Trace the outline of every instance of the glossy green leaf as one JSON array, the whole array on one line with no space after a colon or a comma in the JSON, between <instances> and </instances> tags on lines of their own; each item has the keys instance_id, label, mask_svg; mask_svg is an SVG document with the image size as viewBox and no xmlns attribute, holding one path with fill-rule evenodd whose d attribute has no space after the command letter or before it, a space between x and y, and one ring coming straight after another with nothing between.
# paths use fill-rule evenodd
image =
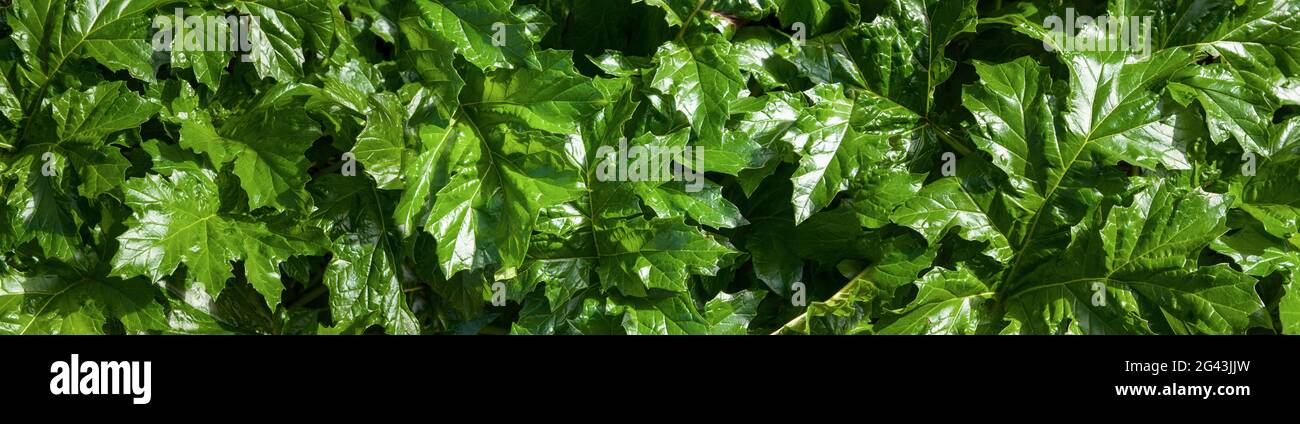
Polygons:
<instances>
[{"instance_id":1,"label":"glossy green leaf","mask_svg":"<svg viewBox=\"0 0 1300 424\"><path fill-rule=\"evenodd\" d=\"M911 200L899 207L894 213L893 220L899 224L911 227L924 235L929 242L935 243L950 229L959 228L958 234L967 240L985 242L989 245L986 254L1000 261L1005 261L1011 258L1013 254L1008 241L995 226L989 215L989 203L976 199L977 194L971 194L975 190L963 188L959 179L946 178L926 186Z\"/></svg>"},{"instance_id":2,"label":"glossy green leaf","mask_svg":"<svg viewBox=\"0 0 1300 424\"><path fill-rule=\"evenodd\" d=\"M722 130L730 115L729 103L744 91L744 80L732 54L730 44L719 35L693 35L679 42L668 42L655 53L656 68L648 86L673 98L673 108L685 116L703 144L719 144L723 136Z\"/></svg>"},{"instance_id":3,"label":"glossy green leaf","mask_svg":"<svg viewBox=\"0 0 1300 424\"><path fill-rule=\"evenodd\" d=\"M1300 296L1297 292L1300 288L1296 283L1296 278L1293 271L1291 281L1287 283L1285 287L1286 293L1279 304L1280 316L1282 324L1282 333L1289 335L1295 335L1300 334Z\"/></svg>"},{"instance_id":4,"label":"glossy green leaf","mask_svg":"<svg viewBox=\"0 0 1300 424\"><path fill-rule=\"evenodd\" d=\"M222 75L233 58L243 61L246 54L252 59L251 52L237 52L229 46L239 47L240 28L230 25L224 16L214 13L200 12L190 9L185 15L185 20L192 16L201 19L204 24L202 35L204 44L209 38L212 42L225 41L224 48L212 49L205 45L200 45L198 49L190 49L187 44L193 35L187 36L175 27L175 20L164 14L156 20L154 38L162 43L167 35L171 36L170 54L171 66L178 68L188 68L193 72L196 80L214 90L219 89ZM187 26L184 28L197 34L201 33ZM168 33L160 39L158 32ZM253 32L246 33L251 41ZM215 24L209 29L209 21ZM258 49L266 46L258 43ZM208 37L210 31L214 36Z\"/></svg>"},{"instance_id":5,"label":"glossy green leaf","mask_svg":"<svg viewBox=\"0 0 1300 424\"><path fill-rule=\"evenodd\" d=\"M639 296L644 295L647 289L660 289L679 292L687 290L686 281L690 274L714 275L719 269L719 260L732 253L731 249L677 219L661 219L649 220L635 218L630 220L613 222L597 228L595 247L599 261L596 270L604 287L617 287L624 295Z\"/></svg>"},{"instance_id":6,"label":"glossy green leaf","mask_svg":"<svg viewBox=\"0 0 1300 424\"><path fill-rule=\"evenodd\" d=\"M202 287L212 296L219 294L233 275L232 261L243 260L248 278L272 306L279 303L278 266L296 252L313 255L313 238L310 232L294 234L290 226L278 226L274 232L264 223L222 213L219 208L220 202L216 197L216 180L212 172L203 170L196 172L175 170L166 178L157 175L128 181L124 186L127 204L135 213L127 222L128 230L117 238L121 246L113 261L114 273L124 277L145 276L157 282L171 274L182 263L186 266L189 283Z\"/></svg>"},{"instance_id":7,"label":"glossy green leaf","mask_svg":"<svg viewBox=\"0 0 1300 424\"><path fill-rule=\"evenodd\" d=\"M303 77L303 67L313 52L323 54L333 40L333 16L329 11L329 0L270 0L248 1L239 0L234 3L242 14L251 16L249 31L252 48L248 54L259 75L265 78L273 78L281 82L293 82Z\"/></svg>"},{"instance_id":8,"label":"glossy green leaf","mask_svg":"<svg viewBox=\"0 0 1300 424\"><path fill-rule=\"evenodd\" d=\"M1193 255L1225 231L1224 221L1229 199L1220 195L1177 189L1159 183L1135 195L1131 206L1113 208L1097 234L1076 239L1067 254L1074 266L1061 266L1042 272L1032 281L1016 286L1010 296L1021 310L1008 313L1021 324L1021 332L1100 333L1146 331L1153 322L1176 333L1221 333L1240 332L1260 322L1263 304L1254 290L1255 280L1224 265L1198 267Z\"/></svg>"},{"instance_id":9,"label":"glossy green leaf","mask_svg":"<svg viewBox=\"0 0 1300 424\"><path fill-rule=\"evenodd\" d=\"M625 311L621 324L627 335L699 335L703 334L726 335L746 335L749 322L756 313L758 304L764 296L747 291L733 294L720 293L701 310L689 296L684 294L657 300L634 300L626 305L620 305Z\"/></svg>"},{"instance_id":10,"label":"glossy green leaf","mask_svg":"<svg viewBox=\"0 0 1300 424\"><path fill-rule=\"evenodd\" d=\"M268 206L281 210L290 209L303 210L309 199L304 189L309 176L306 171L310 164L303 153L320 134L319 124L291 100L278 100L276 95L290 89L283 85L285 91L272 92L262 99L263 105L215 125L202 111L194 111L191 119L185 121L180 133L180 145L200 153L205 153L214 164L220 165L233 162L234 173L240 178L240 184L248 194L248 206L253 209Z\"/></svg>"},{"instance_id":11,"label":"glossy green leaf","mask_svg":"<svg viewBox=\"0 0 1300 424\"><path fill-rule=\"evenodd\" d=\"M888 318L877 328L878 334L975 334L981 325L989 318L987 302L993 294L984 283L968 271L959 269L954 271L937 268L915 282L919 290L914 301L901 311L897 318Z\"/></svg>"},{"instance_id":12,"label":"glossy green leaf","mask_svg":"<svg viewBox=\"0 0 1300 424\"><path fill-rule=\"evenodd\" d=\"M396 232L389 223L392 196L384 196L366 179L343 177L335 175L314 183L310 188L321 206L312 216L330 241L327 248L334 256L325 271L323 284L329 288L329 306L337 328L358 331L370 325L379 325L396 334L418 334L419 328L407 302L401 283L401 259Z\"/></svg>"},{"instance_id":13,"label":"glossy green leaf","mask_svg":"<svg viewBox=\"0 0 1300 424\"><path fill-rule=\"evenodd\" d=\"M480 124L488 125L498 122L518 122L535 129L559 133L576 133L580 121L598 110L604 101L600 93L591 85L590 79L577 74L570 56L559 52L548 51L538 55L538 69L526 69L492 72L487 75L480 90L474 90L479 99L463 105L477 111Z\"/></svg>"},{"instance_id":14,"label":"glossy green leaf","mask_svg":"<svg viewBox=\"0 0 1300 424\"><path fill-rule=\"evenodd\" d=\"M522 19L511 12L511 0L484 0L480 1L458 0L415 0L414 4L427 24L432 26L438 37L454 46L457 52L470 62L482 69L493 67L506 68L521 66L532 68L543 68L538 63L527 33L527 25Z\"/></svg>"},{"instance_id":15,"label":"glossy green leaf","mask_svg":"<svg viewBox=\"0 0 1300 424\"><path fill-rule=\"evenodd\" d=\"M174 1L168 0L118 0L98 1L20 0L14 4L9 21L14 30L14 42L25 54L24 77L31 86L40 88L29 93L38 96L44 94L50 84L73 58L90 58L110 69L128 71L133 77L149 81L153 81L153 68L150 61L152 50L149 40L149 20L154 9ZM40 99L26 99L29 105Z\"/></svg>"},{"instance_id":16,"label":"glossy green leaf","mask_svg":"<svg viewBox=\"0 0 1300 424\"><path fill-rule=\"evenodd\" d=\"M120 323L129 334L168 328L163 306L154 300L155 289L146 281L140 279L124 280L106 277L97 265L81 269L52 263L26 273L11 275L0 275L0 334L105 334L105 325L111 320Z\"/></svg>"}]
</instances>

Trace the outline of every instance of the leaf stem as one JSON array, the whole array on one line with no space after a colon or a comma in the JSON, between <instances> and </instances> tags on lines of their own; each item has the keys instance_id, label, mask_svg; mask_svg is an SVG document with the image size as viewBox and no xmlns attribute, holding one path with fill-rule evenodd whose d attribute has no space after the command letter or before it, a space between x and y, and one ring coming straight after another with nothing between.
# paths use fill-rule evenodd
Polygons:
<instances>
[{"instance_id":1,"label":"leaf stem","mask_svg":"<svg viewBox=\"0 0 1300 424\"><path fill-rule=\"evenodd\" d=\"M286 308L287 309L292 309L302 307L318 298L327 292L328 288L325 284L321 283L310 289Z\"/></svg>"},{"instance_id":2,"label":"leaf stem","mask_svg":"<svg viewBox=\"0 0 1300 424\"><path fill-rule=\"evenodd\" d=\"M1200 179L1199 162L1200 157L1199 150L1199 137L1195 137L1191 142L1191 145L1189 149L1191 152L1191 163L1192 183L1193 187L1201 187Z\"/></svg>"},{"instance_id":3,"label":"leaf stem","mask_svg":"<svg viewBox=\"0 0 1300 424\"><path fill-rule=\"evenodd\" d=\"M962 143L950 134L943 128L936 124L927 117L923 118L927 125L935 129L935 130L943 141L963 156L969 156L974 154L974 150Z\"/></svg>"},{"instance_id":4,"label":"leaf stem","mask_svg":"<svg viewBox=\"0 0 1300 424\"><path fill-rule=\"evenodd\" d=\"M686 20L681 23L681 28L675 38L680 41L682 41L685 33L694 18L703 7L706 0L699 0L693 10L688 16Z\"/></svg>"}]
</instances>

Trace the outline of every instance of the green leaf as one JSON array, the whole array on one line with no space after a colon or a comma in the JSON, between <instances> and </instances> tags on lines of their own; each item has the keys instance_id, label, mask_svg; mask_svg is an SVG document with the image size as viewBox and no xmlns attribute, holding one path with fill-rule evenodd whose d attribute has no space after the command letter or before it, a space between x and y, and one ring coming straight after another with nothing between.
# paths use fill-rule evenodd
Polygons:
<instances>
[{"instance_id":1,"label":"green leaf","mask_svg":"<svg viewBox=\"0 0 1300 424\"><path fill-rule=\"evenodd\" d=\"M100 145L108 135L118 131L135 128L149 119L159 109L159 105L143 98L130 90L121 82L112 82L95 86L83 92L69 91L51 101L51 111L54 119L57 138L56 145L68 142L76 142L94 145Z\"/></svg>"},{"instance_id":2,"label":"green leaf","mask_svg":"<svg viewBox=\"0 0 1300 424\"><path fill-rule=\"evenodd\" d=\"M51 125L34 134L33 141L24 147L23 152L43 161L47 153L57 161L68 161L56 173L75 172L80 178L79 193L91 197L111 191L123 182L125 171L129 165L118 149L105 142L110 134L139 127L158 111L159 105L132 92L120 81L94 86L83 92L71 89L49 102Z\"/></svg>"},{"instance_id":3,"label":"green leaf","mask_svg":"<svg viewBox=\"0 0 1300 424\"><path fill-rule=\"evenodd\" d=\"M849 87L864 89L878 97L886 98L922 116L928 116L934 105L934 90L952 74L956 62L944 56L944 48L962 33L975 31L975 1L906 0L889 3L875 20L852 28L809 39L806 44L790 54L791 60L815 82L841 83Z\"/></svg>"},{"instance_id":4,"label":"green leaf","mask_svg":"<svg viewBox=\"0 0 1300 424\"><path fill-rule=\"evenodd\" d=\"M126 332L133 334L166 329L168 325L162 307L154 298L156 290L144 280L122 280L98 274L102 269L77 269L61 264L47 263L28 273L13 275L0 275L0 334L105 334L105 325L111 320L120 323ZM7 305L12 305L12 313L6 313Z\"/></svg>"},{"instance_id":5,"label":"green leaf","mask_svg":"<svg viewBox=\"0 0 1300 424\"><path fill-rule=\"evenodd\" d=\"M879 334L973 334L989 321L988 302L994 293L970 271L964 269L950 270L936 268L915 283L919 290L915 299L895 318L888 318L876 328Z\"/></svg>"},{"instance_id":6,"label":"green leaf","mask_svg":"<svg viewBox=\"0 0 1300 424\"><path fill-rule=\"evenodd\" d=\"M858 2L854 0L774 0L778 12L778 16L784 29L793 29L796 23L803 23L810 36L827 32L856 22L859 18Z\"/></svg>"},{"instance_id":7,"label":"green leaf","mask_svg":"<svg viewBox=\"0 0 1300 424\"><path fill-rule=\"evenodd\" d=\"M352 151L356 155L356 159L365 165L365 172L374 178L380 189L401 189L403 164L410 159L406 152L406 132L404 128L407 121L399 99L391 93L381 93L371 97L367 103L370 113L366 115L366 126L357 137L357 141Z\"/></svg>"},{"instance_id":8,"label":"green leaf","mask_svg":"<svg viewBox=\"0 0 1300 424\"><path fill-rule=\"evenodd\" d=\"M1295 29L1300 22L1300 4L1286 0L1257 0L1240 4L1233 12L1208 38L1217 51L1227 58L1233 58L1234 67L1256 71L1275 78L1278 70L1283 75L1295 76L1300 70L1300 42L1294 36ZM1270 72L1264 68L1276 68ZM1279 82L1271 79L1270 84Z\"/></svg>"},{"instance_id":9,"label":"green leaf","mask_svg":"<svg viewBox=\"0 0 1300 424\"><path fill-rule=\"evenodd\" d=\"M319 53L324 53L334 39L333 20L328 0L261 0L253 1L237 0L235 4L240 13L251 16L251 26L248 30L253 49L248 54L259 76L266 78L273 78L280 82L296 82L303 77L303 66L311 57L307 48Z\"/></svg>"},{"instance_id":10,"label":"green leaf","mask_svg":"<svg viewBox=\"0 0 1300 424\"><path fill-rule=\"evenodd\" d=\"M214 90L220 89L221 77L230 62L236 55L230 48L216 49L203 48L192 50L185 48L189 36L177 37L178 32L174 27L174 20L159 20L163 25L155 25L155 31L171 31L172 38L170 55L171 65L176 68L187 68L192 70L196 80ZM212 40L229 40L240 35L227 22L225 16L205 11L195 12L191 10L186 13L186 19L192 16L202 20L204 24L203 35L206 41L208 31L215 31ZM245 53L252 59L251 52L240 53L241 60ZM207 22L215 22L210 27ZM258 49L266 46L258 45Z\"/></svg>"},{"instance_id":11,"label":"green leaf","mask_svg":"<svg viewBox=\"0 0 1300 424\"><path fill-rule=\"evenodd\" d=\"M21 88L10 82L8 74L0 73L0 114L9 119L9 121L15 124L20 123L24 118L23 105L20 103L21 93L18 89Z\"/></svg>"},{"instance_id":12,"label":"green leaf","mask_svg":"<svg viewBox=\"0 0 1300 424\"><path fill-rule=\"evenodd\" d=\"M709 328L705 318L688 295L677 295L658 300L633 300L626 306L620 305L626 309L622 322L623 330L629 335L694 335L708 334Z\"/></svg>"},{"instance_id":13,"label":"green leaf","mask_svg":"<svg viewBox=\"0 0 1300 424\"><path fill-rule=\"evenodd\" d=\"M751 321L757 314L758 306L767 293L746 290L734 294L718 293L715 298L707 302L705 309L705 318L710 326L709 334L719 334L742 335L746 334Z\"/></svg>"},{"instance_id":14,"label":"green leaf","mask_svg":"<svg viewBox=\"0 0 1300 424\"><path fill-rule=\"evenodd\" d=\"M1271 137L1270 126L1273 114L1280 105L1267 82L1247 73L1235 70L1227 66L1205 66L1185 69L1174 76L1175 84L1181 84L1195 90L1197 98L1206 113L1211 137L1217 143L1225 142L1231 135L1246 150L1265 155L1272 154L1268 149Z\"/></svg>"},{"instance_id":15,"label":"green leaf","mask_svg":"<svg viewBox=\"0 0 1300 424\"><path fill-rule=\"evenodd\" d=\"M1021 58L1009 63L998 65L975 62L975 67L981 78L977 84L967 86L963 91L963 103L973 114L979 127L972 133L974 144L991 155L992 163L1004 172L1018 189L1043 193L1051 189L1053 181L1060 181L1073 164L1071 157L1077 154L1078 147L1069 140L1058 136L1057 128L1053 121L1053 107L1050 96L1054 82L1046 71L1029 58Z\"/></svg>"},{"instance_id":16,"label":"green leaf","mask_svg":"<svg viewBox=\"0 0 1300 424\"><path fill-rule=\"evenodd\" d=\"M1227 234L1215 240L1211 246L1214 250L1230 257L1239 265L1245 274L1261 277L1265 277L1276 271L1294 269L1300 265L1300 254L1286 247L1285 243L1261 231L1257 227L1251 226L1231 234Z\"/></svg>"},{"instance_id":17,"label":"green leaf","mask_svg":"<svg viewBox=\"0 0 1300 424\"><path fill-rule=\"evenodd\" d=\"M1161 117L1159 96L1150 90L1151 82L1167 76L1186 56L1177 54L1130 63L1126 55L1114 53L1095 55L1069 55L1071 73L1070 90L1063 105L1054 104L1056 89L1048 85L1043 69L1026 58L1002 65L975 64L982 80L967 91L964 99L979 124L975 139L978 146L992 155L994 163L1007 177L1017 194L989 200L989 204L1005 210L1007 217L995 217L995 221L1017 221L999 226L1012 245L1011 267L1004 275L1002 284L1016 285L1015 281L1034 280L1033 274L1052 267L1053 260L1073 237L1070 227L1098 202L1095 187L1104 185L1105 174L1083 173L1090 154L1107 163L1120 161L1153 168L1160 164L1173 169L1187 168L1186 157L1172 145L1172 127ZM1052 124L1052 116L1062 109L1068 110L1060 125ZM968 186L989 187L985 183Z\"/></svg>"},{"instance_id":18,"label":"green leaf","mask_svg":"<svg viewBox=\"0 0 1300 424\"><path fill-rule=\"evenodd\" d=\"M615 288L624 296L645 297L651 292L686 292L694 275L715 275L734 258L734 251L718 237L686 223L683 214L704 222L715 221L720 224L732 219L729 211L717 216L696 206L701 200L725 209L724 199L695 198L698 194L664 192L664 188L642 181L603 181L598 173L601 152L619 145L622 127L637 104L624 95L630 86L603 86L614 91L606 92L606 97L612 99L594 121L584 126L583 133L587 144L582 167L583 189L570 205L557 205L542 208L543 214L534 227L539 233L531 239L521 285L523 290L530 290L544 281L551 308L559 308L561 302L586 285L578 280L583 274L593 285L596 280L605 291ZM659 207L668 217L651 218L643 215L638 200L638 189L648 204L664 201ZM660 139L644 136L637 143L655 143L661 147L681 145L683 136L675 135ZM691 212L673 212L673 201L686 202Z\"/></svg>"},{"instance_id":19,"label":"green leaf","mask_svg":"<svg viewBox=\"0 0 1300 424\"><path fill-rule=\"evenodd\" d=\"M628 299L626 305L615 302L616 308L621 307L626 310L621 324L627 335L742 335L747 334L749 323L756 313L758 305L764 297L764 292L743 291L734 294L720 293L706 304L702 312L688 294L681 294L657 300Z\"/></svg>"},{"instance_id":20,"label":"green leaf","mask_svg":"<svg viewBox=\"0 0 1300 424\"><path fill-rule=\"evenodd\" d=\"M1065 117L1066 139L1068 144L1096 152L1111 161L1123 161L1153 169L1159 164L1171 169L1190 169L1187 158L1170 139L1174 129L1162 112L1159 95L1154 84L1190 62L1190 55L1177 50L1167 50L1155 53L1152 57L1138 61L1124 53L1077 54L1069 57L1071 91L1067 101L1071 108Z\"/></svg>"},{"instance_id":21,"label":"green leaf","mask_svg":"<svg viewBox=\"0 0 1300 424\"><path fill-rule=\"evenodd\" d=\"M537 227L539 233L531 241L529 257L516 280L520 285L510 287L509 293L525 294L533 291L538 284L545 284L544 290L545 298L554 310L562 307L582 290L590 286L596 259L592 256L587 256L587 249L593 241L588 229L578 227L575 222L581 215L576 210L558 207L544 211Z\"/></svg>"},{"instance_id":22,"label":"green leaf","mask_svg":"<svg viewBox=\"0 0 1300 424\"><path fill-rule=\"evenodd\" d=\"M935 249L927 246L924 240L911 232L887 232L877 234L882 242L869 246L867 257L871 264L857 271L852 270L857 264L853 261L843 261L839 267L841 272L855 272L848 282L837 292L825 301L810 302L806 312L777 330L776 334L792 332L806 334L860 334L873 332L872 321L881 309L892 303L899 288L913 284L921 273L931 267L936 257Z\"/></svg>"},{"instance_id":23,"label":"green leaf","mask_svg":"<svg viewBox=\"0 0 1300 424\"><path fill-rule=\"evenodd\" d=\"M896 223L913 228L922 234L931 244L935 243L948 231L953 228L960 228L958 234L966 240L985 242L989 244L984 254L1000 261L1007 261L1014 255L1010 243L994 224L990 216L990 196L979 194L992 188L980 189L962 187L962 181L954 178L944 178L926 186L915 197L898 208L892 218Z\"/></svg>"},{"instance_id":24,"label":"green leaf","mask_svg":"<svg viewBox=\"0 0 1300 424\"><path fill-rule=\"evenodd\" d=\"M1300 161L1293 157L1288 159L1270 160L1256 165L1256 175L1242 177L1232 183L1232 192L1239 195L1240 209L1261 224L1266 232L1276 237L1288 237L1300 230L1300 195L1294 188L1300 181L1300 176L1295 172L1296 166L1300 166Z\"/></svg>"},{"instance_id":25,"label":"green leaf","mask_svg":"<svg viewBox=\"0 0 1300 424\"><path fill-rule=\"evenodd\" d=\"M729 103L745 91L744 79L731 51L731 46L724 38L715 34L693 34L687 39L667 43L654 54L656 66L649 87L673 98L673 109L686 116L701 144L706 145L722 143L723 129L730 115Z\"/></svg>"},{"instance_id":26,"label":"green leaf","mask_svg":"<svg viewBox=\"0 0 1300 424\"><path fill-rule=\"evenodd\" d=\"M595 247L599 261L596 268L601 284L606 288L617 287L622 294L630 296L644 296L647 289L659 289L678 292L686 291L688 277L693 274L714 275L720 270L720 261L734 252L714 239L685 224L679 219L660 219L648 220L637 217L632 219L609 222L596 228Z\"/></svg>"},{"instance_id":27,"label":"green leaf","mask_svg":"<svg viewBox=\"0 0 1300 424\"><path fill-rule=\"evenodd\" d=\"M458 113L446 127L428 126L420 132L421 153L402 170L406 188L395 214L404 233L420 225L438 240L438 255L444 275L451 276L461 271L486 269L492 265L508 271L521 266L533 224L540 209L572 199L578 191L578 165L569 153L576 140L518 127L523 124L538 130L556 132L577 132L577 122L602 107L604 100L588 79L576 74L568 55L550 52L539 56L544 69L518 69L490 72L480 83L474 81L463 97L473 99L464 105L473 112ZM554 89L536 90L537 84L546 84Z\"/></svg>"},{"instance_id":28,"label":"green leaf","mask_svg":"<svg viewBox=\"0 0 1300 424\"><path fill-rule=\"evenodd\" d=\"M267 300L268 306L278 305L280 296L279 264L295 254L311 255L317 253L313 246L316 237L310 231L294 230L291 224L276 225L275 233L264 223L222 213L214 173L204 170L197 172L174 170L166 179L159 175L130 179L123 187L126 196L125 203L135 212L127 222L127 230L118 237L120 248L113 261L113 273L124 277L145 276L156 282L173 273L180 264L185 263L189 284L204 288L209 295L216 297L233 275L232 261L243 260L248 278Z\"/></svg>"},{"instance_id":29,"label":"green leaf","mask_svg":"<svg viewBox=\"0 0 1300 424\"><path fill-rule=\"evenodd\" d=\"M1199 267L1194 259L1199 251L1227 229L1224 224L1229 199L1220 195L1174 188L1158 183L1138 193L1129 207L1117 207L1111 210L1099 233L1075 240L1067 254L1073 264L1046 270L1012 289L1009 297L1019 309L1007 313L1020 323L1022 332L1110 333L1115 332L1146 332L1145 326L1157 324L1176 333L1238 333L1261 323L1263 304L1254 289L1257 280L1223 265Z\"/></svg>"},{"instance_id":30,"label":"green leaf","mask_svg":"<svg viewBox=\"0 0 1300 424\"><path fill-rule=\"evenodd\" d=\"M517 267L522 263L533 224L541 208L568 200L576 186L576 170L565 154L566 140L536 132L520 133L509 131L489 133L490 138L485 138L472 123L460 121L450 131L458 132L457 139L462 141L448 154L450 178L438 191L423 227L438 240L438 251L443 273L449 276L465 270L479 270L494 265L507 270Z\"/></svg>"},{"instance_id":31,"label":"green leaf","mask_svg":"<svg viewBox=\"0 0 1300 424\"><path fill-rule=\"evenodd\" d=\"M774 92L762 97L746 97L731 104L732 119L730 128L719 142L713 143L701 140L696 146L704 150L704 171L717 172L738 176L743 187L750 195L762 180L774 171L776 162L785 150L782 141L786 134L798 121L800 112L803 108L803 101L793 94L784 92Z\"/></svg>"},{"instance_id":32,"label":"green leaf","mask_svg":"<svg viewBox=\"0 0 1300 424\"><path fill-rule=\"evenodd\" d=\"M126 70L135 78L150 81L154 79L150 56L153 52L149 42L149 13L173 0L108 0L100 1L78 0L72 2L53 0L20 0L15 2L9 22L14 30L14 42L24 53L26 60L22 72L25 79L31 86L39 88L28 93L33 96L42 96L48 86L72 59L84 57L92 59L112 70ZM33 105L38 99L29 98L26 103Z\"/></svg>"},{"instance_id":33,"label":"green leaf","mask_svg":"<svg viewBox=\"0 0 1300 424\"><path fill-rule=\"evenodd\" d=\"M708 184L694 190L690 184L671 182L656 187L649 184L640 184L637 189L638 194L649 207L655 210L657 215L664 217L673 217L688 216L702 224L714 228L734 228L748 223L734 204L723 197L720 186Z\"/></svg>"},{"instance_id":34,"label":"green leaf","mask_svg":"<svg viewBox=\"0 0 1300 424\"><path fill-rule=\"evenodd\" d=\"M800 210L796 220L805 218L859 178L870 187L881 187L876 182L889 181L893 187L905 187L911 173L905 168L906 155L900 153L932 148L941 141L966 156L971 153L964 143L956 139L950 125L938 125L944 118L935 115L935 90L951 76L955 62L943 56L943 49L962 33L975 29L975 3L968 1L908 1L888 4L872 22L811 38L804 44L783 54L819 86L808 91L818 105L826 99L838 105L834 114L812 117L799 125L801 131L794 133L796 152L802 156L794 200ZM861 204L898 202L879 190L868 189L861 196ZM878 227L889 214L887 210L864 210L866 223ZM828 140L833 142L803 143L801 133L810 133L813 140ZM842 96L829 93L837 82L848 92ZM844 136L825 137L821 134L828 131L843 132ZM852 99L851 108L842 101L840 97Z\"/></svg>"},{"instance_id":35,"label":"green leaf","mask_svg":"<svg viewBox=\"0 0 1300 424\"><path fill-rule=\"evenodd\" d=\"M83 221L77 211L79 207L69 179L65 177L68 161L60 155L47 156L51 161L42 161L43 153L30 151L17 157L8 171L9 177L14 179L14 184L10 192L6 193L6 202L10 221L14 235L13 243L21 243L34 239L47 257L63 260L71 260L76 256L76 248L83 243L78 233ZM51 176L44 175L47 168L57 172Z\"/></svg>"},{"instance_id":36,"label":"green leaf","mask_svg":"<svg viewBox=\"0 0 1300 424\"><path fill-rule=\"evenodd\" d=\"M828 204L841 191L847 189L850 181L858 172L864 153L860 150L868 148L872 136L856 131L852 121L895 119L891 116L879 117L873 104L867 103L863 107L844 96L837 85L827 85L806 94L814 100L814 106L805 109L793 126L785 135L785 139L800 156L799 167L791 178L795 188L791 199L795 209L795 223L801 222Z\"/></svg>"},{"instance_id":37,"label":"green leaf","mask_svg":"<svg viewBox=\"0 0 1300 424\"><path fill-rule=\"evenodd\" d=\"M536 69L506 70L488 73L480 90L476 86L470 96L477 95L478 100L462 105L476 110L478 123L485 126L500 122L517 122L535 129L559 133L576 133L580 122L600 108L604 101L601 95L591 84L591 80L577 73L570 55L561 52L547 51L538 54Z\"/></svg>"},{"instance_id":38,"label":"green leaf","mask_svg":"<svg viewBox=\"0 0 1300 424\"><path fill-rule=\"evenodd\" d=\"M1297 280L1296 273L1292 270L1292 276L1290 281L1286 284L1284 288L1286 292L1279 304L1279 313L1282 324L1282 334L1295 335L1300 334L1300 286L1296 282Z\"/></svg>"},{"instance_id":39,"label":"green leaf","mask_svg":"<svg viewBox=\"0 0 1300 424\"><path fill-rule=\"evenodd\" d=\"M434 33L444 41L455 47L455 51L480 69L525 67L544 70L535 55L526 22L511 12L511 0L415 0L414 3L424 21L434 29Z\"/></svg>"},{"instance_id":40,"label":"green leaf","mask_svg":"<svg viewBox=\"0 0 1300 424\"><path fill-rule=\"evenodd\" d=\"M329 288L329 306L337 328L352 331L360 331L371 325L379 325L396 334L419 334L419 326L407 303L401 282L403 259L400 255L399 241L388 219L394 201L391 196L383 195L368 179L331 175L314 183L310 188L320 207L311 217L325 232L330 242L327 248L334 256L325 270L323 283Z\"/></svg>"},{"instance_id":41,"label":"green leaf","mask_svg":"<svg viewBox=\"0 0 1300 424\"><path fill-rule=\"evenodd\" d=\"M239 114L215 126L205 112L196 110L181 128L180 145L200 153L205 153L217 167L233 161L235 175L239 176L241 186L248 195L248 206L252 209L268 206L281 210L306 210L310 200L303 188L310 177L307 172L309 165L304 153L321 133L320 127L295 100L276 96L293 90L290 86L280 86L279 90L264 94L258 106Z\"/></svg>"},{"instance_id":42,"label":"green leaf","mask_svg":"<svg viewBox=\"0 0 1300 424\"><path fill-rule=\"evenodd\" d=\"M765 88L772 89L783 87L798 81L800 76L796 67L777 52L792 42L789 36L768 27L744 27L739 30L732 42L732 49L736 56L737 64L741 70L747 73Z\"/></svg>"},{"instance_id":43,"label":"green leaf","mask_svg":"<svg viewBox=\"0 0 1300 424\"><path fill-rule=\"evenodd\" d=\"M662 9L666 12L664 17L666 22L670 25L677 26L684 26L691 23L695 16L699 14L707 6L711 6L712 1L708 0L692 1L694 0L637 0Z\"/></svg>"}]
</instances>

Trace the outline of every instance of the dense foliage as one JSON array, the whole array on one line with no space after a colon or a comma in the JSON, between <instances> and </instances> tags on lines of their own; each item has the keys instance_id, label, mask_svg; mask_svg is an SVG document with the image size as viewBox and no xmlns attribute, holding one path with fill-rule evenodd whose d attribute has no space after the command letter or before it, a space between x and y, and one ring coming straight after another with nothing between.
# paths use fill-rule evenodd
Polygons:
<instances>
[{"instance_id":1,"label":"dense foliage","mask_svg":"<svg viewBox=\"0 0 1300 424\"><path fill-rule=\"evenodd\" d=\"M0 333L531 334L1157 334L1300 333L1300 1L1290 0L959 1L955 0L4 0L0 32ZM601 161L630 147L703 152L675 170L703 172L704 180L605 178ZM1070 40L1047 22L1065 15L1150 18L1149 51L1110 49L1084 23ZM180 14L254 32L249 50L215 48L154 21ZM1109 30L1139 31L1141 20L1114 20ZM177 36L159 48L159 32Z\"/></svg>"}]
</instances>

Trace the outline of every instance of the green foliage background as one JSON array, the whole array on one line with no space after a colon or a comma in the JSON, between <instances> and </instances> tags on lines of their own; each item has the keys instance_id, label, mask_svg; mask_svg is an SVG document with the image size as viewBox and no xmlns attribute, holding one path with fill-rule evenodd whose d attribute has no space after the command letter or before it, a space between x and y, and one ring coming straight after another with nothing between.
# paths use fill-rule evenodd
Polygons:
<instances>
[{"instance_id":1,"label":"green foliage background","mask_svg":"<svg viewBox=\"0 0 1300 424\"><path fill-rule=\"evenodd\" d=\"M0 333L529 334L1220 334L1300 332L1300 234L1300 0L977 1L973 0L12 0L0 13ZM679 182L603 182L594 177L597 149L624 140L640 146L703 148L708 183L696 193ZM252 15L263 37L248 54L226 51L154 51L152 19L180 8L189 16ZM1044 49L1055 40L1041 23L1071 7L1080 15L1151 16L1152 54Z\"/></svg>"}]
</instances>

